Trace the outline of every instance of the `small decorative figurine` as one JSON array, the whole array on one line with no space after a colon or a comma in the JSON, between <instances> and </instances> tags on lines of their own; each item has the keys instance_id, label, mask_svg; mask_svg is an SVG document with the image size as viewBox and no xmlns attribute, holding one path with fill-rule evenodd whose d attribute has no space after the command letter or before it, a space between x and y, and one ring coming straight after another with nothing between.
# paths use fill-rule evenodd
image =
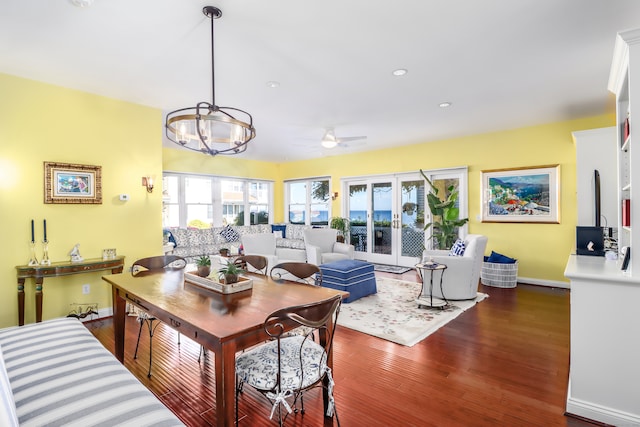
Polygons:
<instances>
[{"instance_id":1,"label":"small decorative figurine","mask_svg":"<svg viewBox=\"0 0 640 427\"><path fill-rule=\"evenodd\" d=\"M79 243L73 247L73 248L69 253L69 254L71 258L71 262L81 262L85 259L80 255L79 248Z\"/></svg>"}]
</instances>

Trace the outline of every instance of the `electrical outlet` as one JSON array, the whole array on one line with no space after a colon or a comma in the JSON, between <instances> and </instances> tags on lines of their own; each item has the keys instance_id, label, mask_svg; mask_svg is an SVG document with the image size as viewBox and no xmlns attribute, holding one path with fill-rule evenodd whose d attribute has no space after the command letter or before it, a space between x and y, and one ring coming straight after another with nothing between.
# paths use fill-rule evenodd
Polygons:
<instances>
[{"instance_id":1,"label":"electrical outlet","mask_svg":"<svg viewBox=\"0 0 640 427\"><path fill-rule=\"evenodd\" d=\"M89 294L90 292L90 285L88 284L84 284L82 287L82 293L85 294Z\"/></svg>"}]
</instances>

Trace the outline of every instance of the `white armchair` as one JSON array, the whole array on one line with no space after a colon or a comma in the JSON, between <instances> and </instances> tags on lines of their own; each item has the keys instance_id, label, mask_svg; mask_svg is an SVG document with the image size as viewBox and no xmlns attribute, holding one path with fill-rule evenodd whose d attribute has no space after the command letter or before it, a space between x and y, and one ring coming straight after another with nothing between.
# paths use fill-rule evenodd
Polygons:
<instances>
[{"instance_id":1,"label":"white armchair","mask_svg":"<svg viewBox=\"0 0 640 427\"><path fill-rule=\"evenodd\" d=\"M470 234L464 239L465 243L465 250L463 256L449 256L449 251L445 250L425 250L423 253L423 262L431 260L447 266L447 268L443 273L442 292L438 283L434 279L433 292L433 297L443 299L443 292L447 300L464 300L476 298L481 269L484 259L484 254L488 240L486 236L474 234ZM428 293L430 276L423 274L423 287Z\"/></svg>"},{"instance_id":2,"label":"white armchair","mask_svg":"<svg viewBox=\"0 0 640 427\"><path fill-rule=\"evenodd\" d=\"M241 241L246 255L260 255L266 257L268 262L267 271L279 263L284 262L305 262L305 252L300 250L285 248L276 248L276 236L272 233L257 233L255 234L249 234L241 236Z\"/></svg>"},{"instance_id":3,"label":"white armchair","mask_svg":"<svg viewBox=\"0 0 640 427\"><path fill-rule=\"evenodd\" d=\"M337 235L337 230L328 228L317 228L315 229L306 229L303 234L307 256L307 262L312 264L319 265L335 261L346 259L354 259L354 246L336 241Z\"/></svg>"}]
</instances>

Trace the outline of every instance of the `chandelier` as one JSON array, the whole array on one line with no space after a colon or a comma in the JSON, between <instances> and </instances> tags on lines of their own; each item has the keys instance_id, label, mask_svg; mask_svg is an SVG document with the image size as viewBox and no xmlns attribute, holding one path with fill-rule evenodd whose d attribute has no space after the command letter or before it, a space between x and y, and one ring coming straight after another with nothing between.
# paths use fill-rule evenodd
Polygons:
<instances>
[{"instance_id":1,"label":"chandelier","mask_svg":"<svg viewBox=\"0 0 640 427\"><path fill-rule=\"evenodd\" d=\"M200 102L194 107L178 109L167 114L165 124L166 137L173 142L185 148L211 155L234 155L246 151L247 145L256 135L251 115L243 110L231 107L219 107L215 101L214 33L214 20L222 15L221 9L211 6L205 6L202 11L211 21L211 54L212 76L212 102Z\"/></svg>"}]
</instances>

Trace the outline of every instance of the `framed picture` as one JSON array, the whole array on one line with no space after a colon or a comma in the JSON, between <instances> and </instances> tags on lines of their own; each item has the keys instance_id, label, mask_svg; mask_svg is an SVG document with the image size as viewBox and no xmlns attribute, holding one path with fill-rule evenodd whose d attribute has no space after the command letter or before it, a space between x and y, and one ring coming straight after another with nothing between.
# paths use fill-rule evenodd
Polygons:
<instances>
[{"instance_id":1,"label":"framed picture","mask_svg":"<svg viewBox=\"0 0 640 427\"><path fill-rule=\"evenodd\" d=\"M547 223L559 223L559 180L560 174L559 165L548 165L531 167L491 170L482 171L482 222Z\"/></svg>"},{"instance_id":2,"label":"framed picture","mask_svg":"<svg viewBox=\"0 0 640 427\"><path fill-rule=\"evenodd\" d=\"M97 166L76 164L49 162L44 162L44 200L45 204L102 204L101 179L101 167Z\"/></svg>"}]
</instances>

